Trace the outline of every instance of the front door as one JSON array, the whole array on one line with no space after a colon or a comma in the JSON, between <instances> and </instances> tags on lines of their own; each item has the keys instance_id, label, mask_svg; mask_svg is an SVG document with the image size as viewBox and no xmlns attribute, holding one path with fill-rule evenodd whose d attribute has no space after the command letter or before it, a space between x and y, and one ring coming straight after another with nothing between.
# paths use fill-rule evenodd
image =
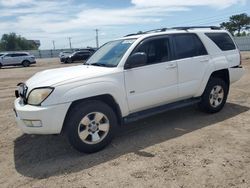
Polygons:
<instances>
[{"instance_id":1,"label":"front door","mask_svg":"<svg viewBox=\"0 0 250 188\"><path fill-rule=\"evenodd\" d=\"M7 54L1 58L4 58L2 59L3 65L11 65L15 64L13 60L12 54Z\"/></svg>"},{"instance_id":2,"label":"front door","mask_svg":"<svg viewBox=\"0 0 250 188\"><path fill-rule=\"evenodd\" d=\"M140 52L144 52L147 56L147 64L143 66L125 70L125 83L127 94L127 96L130 113L161 105L175 100L178 95L178 84L177 65L175 61L172 61L172 54L171 41L168 36L160 37L148 38L141 42L138 46L132 53Z\"/></svg>"}]
</instances>

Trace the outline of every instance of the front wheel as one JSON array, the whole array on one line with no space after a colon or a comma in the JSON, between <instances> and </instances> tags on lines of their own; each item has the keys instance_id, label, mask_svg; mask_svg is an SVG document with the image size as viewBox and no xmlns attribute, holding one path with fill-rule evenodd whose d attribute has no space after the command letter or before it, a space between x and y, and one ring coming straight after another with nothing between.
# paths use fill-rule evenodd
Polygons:
<instances>
[{"instance_id":1,"label":"front wheel","mask_svg":"<svg viewBox=\"0 0 250 188\"><path fill-rule=\"evenodd\" d=\"M96 152L102 149L110 143L115 133L115 129L117 125L117 121L116 116L114 112L111 107L104 103L99 101L89 101L80 103L71 109L68 115L68 119L66 121L66 127L67 134L69 141L74 148L81 152L90 153Z\"/></svg>"},{"instance_id":2,"label":"front wheel","mask_svg":"<svg viewBox=\"0 0 250 188\"><path fill-rule=\"evenodd\" d=\"M210 78L210 79L202 96L202 99L200 103L199 104L200 109L205 112L211 113L215 113L220 111L224 106L226 102L228 94L228 91L229 89L227 85L222 79L218 78Z\"/></svg>"}]
</instances>

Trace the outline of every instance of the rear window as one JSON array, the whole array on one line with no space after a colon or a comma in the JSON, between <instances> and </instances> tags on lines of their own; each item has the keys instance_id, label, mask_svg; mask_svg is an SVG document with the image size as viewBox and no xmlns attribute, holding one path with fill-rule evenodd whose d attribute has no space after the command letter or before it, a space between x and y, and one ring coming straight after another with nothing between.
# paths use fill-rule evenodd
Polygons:
<instances>
[{"instance_id":1,"label":"rear window","mask_svg":"<svg viewBox=\"0 0 250 188\"><path fill-rule=\"evenodd\" d=\"M181 59L186 58L198 56L207 55L207 52L203 44L198 37L194 34L176 34L178 35L174 35L175 47L175 48L177 59Z\"/></svg>"},{"instance_id":2,"label":"rear window","mask_svg":"<svg viewBox=\"0 0 250 188\"><path fill-rule=\"evenodd\" d=\"M233 50L237 48L236 47L233 41L230 36L226 33L205 33L219 48L223 51Z\"/></svg>"}]
</instances>

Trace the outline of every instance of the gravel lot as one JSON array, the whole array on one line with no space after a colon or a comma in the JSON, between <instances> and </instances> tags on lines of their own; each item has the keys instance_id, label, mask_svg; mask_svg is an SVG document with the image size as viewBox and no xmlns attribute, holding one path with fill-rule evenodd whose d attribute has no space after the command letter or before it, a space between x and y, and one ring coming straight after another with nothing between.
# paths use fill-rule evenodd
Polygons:
<instances>
[{"instance_id":1,"label":"gravel lot","mask_svg":"<svg viewBox=\"0 0 250 188\"><path fill-rule=\"evenodd\" d=\"M245 188L250 187L250 72L250 53L243 53L243 63L248 72L241 80L231 87L228 103L220 113L210 115L200 112L194 107L190 107L165 113L130 124L120 129L120 132L111 145L101 152L89 155L79 153L71 148L63 136L39 136L25 135L16 127L13 110L14 91L18 82L24 81L35 73L41 70L71 65L61 65L57 59L47 59L39 60L37 65L27 68L21 68L13 67L0 69L0 187L116 187L179 187L183 188L206 187L240 187Z\"/></svg>"}]
</instances>

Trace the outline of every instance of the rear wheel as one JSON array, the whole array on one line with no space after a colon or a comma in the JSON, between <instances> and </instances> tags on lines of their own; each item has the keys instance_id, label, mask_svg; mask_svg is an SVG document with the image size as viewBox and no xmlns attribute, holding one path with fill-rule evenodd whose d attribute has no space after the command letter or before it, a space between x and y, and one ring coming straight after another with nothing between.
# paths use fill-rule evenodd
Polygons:
<instances>
[{"instance_id":1,"label":"rear wheel","mask_svg":"<svg viewBox=\"0 0 250 188\"><path fill-rule=\"evenodd\" d=\"M0 62L0 70L2 68L2 64Z\"/></svg>"},{"instance_id":2,"label":"rear wheel","mask_svg":"<svg viewBox=\"0 0 250 188\"><path fill-rule=\"evenodd\" d=\"M102 149L110 143L115 133L115 130L117 125L117 121L116 116L114 112L111 107L104 103L99 101L89 101L80 103L71 109L68 115L68 119L66 121L66 133L68 137L69 141L74 148L81 152L90 153L96 152Z\"/></svg>"},{"instance_id":3,"label":"rear wheel","mask_svg":"<svg viewBox=\"0 0 250 188\"><path fill-rule=\"evenodd\" d=\"M210 113L215 113L220 111L224 106L226 102L228 94L228 91L229 89L227 85L222 79L218 78L210 78L210 79L202 96L202 99L200 103L199 104L200 109L203 111Z\"/></svg>"},{"instance_id":4,"label":"rear wheel","mask_svg":"<svg viewBox=\"0 0 250 188\"><path fill-rule=\"evenodd\" d=\"M25 61L24 60L22 64L23 66L24 67L29 67L30 66L30 62L26 60Z\"/></svg>"}]
</instances>

